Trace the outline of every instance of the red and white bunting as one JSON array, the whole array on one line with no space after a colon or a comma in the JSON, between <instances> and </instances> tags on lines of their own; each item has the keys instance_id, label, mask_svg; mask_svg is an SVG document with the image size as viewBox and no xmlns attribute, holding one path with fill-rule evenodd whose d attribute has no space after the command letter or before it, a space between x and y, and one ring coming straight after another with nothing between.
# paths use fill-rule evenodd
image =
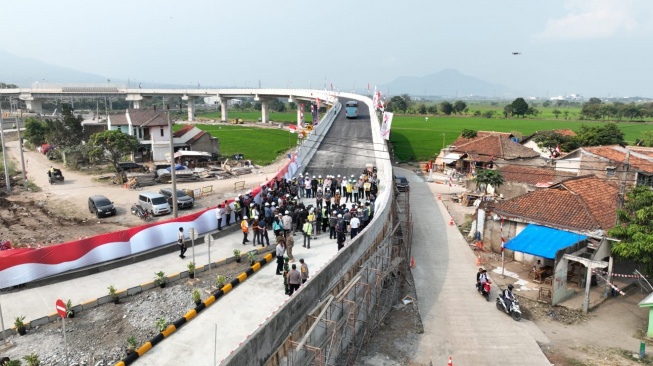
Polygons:
<instances>
[{"instance_id":1,"label":"red and white bunting","mask_svg":"<svg viewBox=\"0 0 653 366\"><path fill-rule=\"evenodd\" d=\"M292 125L289 125L289 132L292 133L296 133L297 129L297 127L298 126L290 124Z\"/></svg>"},{"instance_id":2,"label":"red and white bunting","mask_svg":"<svg viewBox=\"0 0 653 366\"><path fill-rule=\"evenodd\" d=\"M593 270L592 272L602 279L603 280L613 289L620 293L623 297L626 294L617 287L605 279L599 272L600 271Z\"/></svg>"}]
</instances>

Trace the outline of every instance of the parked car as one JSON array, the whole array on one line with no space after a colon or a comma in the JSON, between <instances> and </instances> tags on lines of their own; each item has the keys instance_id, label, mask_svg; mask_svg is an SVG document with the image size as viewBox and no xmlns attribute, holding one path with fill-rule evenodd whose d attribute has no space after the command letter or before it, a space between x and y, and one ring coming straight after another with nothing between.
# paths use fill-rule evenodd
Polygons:
<instances>
[{"instance_id":1,"label":"parked car","mask_svg":"<svg viewBox=\"0 0 653 366\"><path fill-rule=\"evenodd\" d=\"M192 208L194 204L194 199L181 190L177 189L177 202L178 208L182 209L187 208ZM158 192L162 195L166 197L168 203L172 206L172 188L163 188Z\"/></svg>"},{"instance_id":2,"label":"parked car","mask_svg":"<svg viewBox=\"0 0 653 366\"><path fill-rule=\"evenodd\" d=\"M101 217L111 216L116 214L116 210L113 203L109 199L102 195L96 195L89 197L88 202L89 211L92 213L95 213L96 217L100 218Z\"/></svg>"},{"instance_id":3,"label":"parked car","mask_svg":"<svg viewBox=\"0 0 653 366\"><path fill-rule=\"evenodd\" d=\"M162 194L150 192L144 192L139 194L138 199L138 204L144 209L152 215L162 215L167 214L171 212L171 208L165 196L162 195Z\"/></svg>"},{"instance_id":4,"label":"parked car","mask_svg":"<svg viewBox=\"0 0 653 366\"><path fill-rule=\"evenodd\" d=\"M405 177L401 176L395 176L395 183L396 187L399 192L404 192L408 190L409 190L409 184L408 180Z\"/></svg>"}]
</instances>

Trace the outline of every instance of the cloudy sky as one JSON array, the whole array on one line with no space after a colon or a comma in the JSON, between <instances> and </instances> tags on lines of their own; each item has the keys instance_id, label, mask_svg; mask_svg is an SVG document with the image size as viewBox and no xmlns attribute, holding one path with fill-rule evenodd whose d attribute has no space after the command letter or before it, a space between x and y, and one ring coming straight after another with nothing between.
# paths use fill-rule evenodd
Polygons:
<instances>
[{"instance_id":1,"label":"cloudy sky","mask_svg":"<svg viewBox=\"0 0 653 366\"><path fill-rule=\"evenodd\" d=\"M332 83L341 90L350 90L354 87L387 83L402 75L419 76L431 74L445 68L453 68L463 73L539 96L579 93L588 96L653 96L653 74L650 66L653 53L653 0L556 0L538 1L516 0L489 1L381 0L334 0L326 2L291 0L186 1L156 0L72 1L27 0L2 3L0 48L13 54L112 78L143 82L228 86L271 87L322 87Z\"/></svg>"}]
</instances>

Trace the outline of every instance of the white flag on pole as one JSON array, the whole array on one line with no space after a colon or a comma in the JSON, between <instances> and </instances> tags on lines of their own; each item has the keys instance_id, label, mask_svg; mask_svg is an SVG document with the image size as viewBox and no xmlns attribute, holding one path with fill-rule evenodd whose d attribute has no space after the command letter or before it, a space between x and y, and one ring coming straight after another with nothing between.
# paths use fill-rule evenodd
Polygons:
<instances>
[{"instance_id":1,"label":"white flag on pole","mask_svg":"<svg viewBox=\"0 0 653 366\"><path fill-rule=\"evenodd\" d=\"M393 113L391 112L383 112L382 125L380 129L380 135L382 139L389 140L391 125L393 117Z\"/></svg>"}]
</instances>

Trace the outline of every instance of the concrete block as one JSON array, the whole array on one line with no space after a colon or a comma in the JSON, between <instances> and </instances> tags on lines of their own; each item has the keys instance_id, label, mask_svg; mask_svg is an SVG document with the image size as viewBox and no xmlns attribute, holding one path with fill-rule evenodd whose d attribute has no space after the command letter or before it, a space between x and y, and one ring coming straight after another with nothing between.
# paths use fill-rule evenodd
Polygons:
<instances>
[{"instance_id":1,"label":"concrete block","mask_svg":"<svg viewBox=\"0 0 653 366\"><path fill-rule=\"evenodd\" d=\"M100 305L106 304L110 302L112 302L112 300L111 296L107 295L102 297L101 297L97 299L97 304Z\"/></svg>"},{"instance_id":2,"label":"concrete block","mask_svg":"<svg viewBox=\"0 0 653 366\"><path fill-rule=\"evenodd\" d=\"M149 282L141 285L142 291L145 291L154 288L156 285L155 286L154 282Z\"/></svg>"},{"instance_id":3,"label":"concrete block","mask_svg":"<svg viewBox=\"0 0 653 366\"><path fill-rule=\"evenodd\" d=\"M167 275L169 282L175 282L180 280L181 278L181 277L180 273L174 273L176 274L172 274L168 276ZM183 271L185 272L181 272L186 274L185 277L188 277L188 271Z\"/></svg>"},{"instance_id":4,"label":"concrete block","mask_svg":"<svg viewBox=\"0 0 653 366\"><path fill-rule=\"evenodd\" d=\"M73 306L72 309L75 313L78 313L82 311L83 309L82 305L80 304Z\"/></svg>"},{"instance_id":5,"label":"concrete block","mask_svg":"<svg viewBox=\"0 0 653 366\"><path fill-rule=\"evenodd\" d=\"M82 310L86 310L94 308L98 306L98 301L97 299L93 299L95 300L88 301L81 304L82 308Z\"/></svg>"},{"instance_id":6,"label":"concrete block","mask_svg":"<svg viewBox=\"0 0 653 366\"><path fill-rule=\"evenodd\" d=\"M50 323L50 319L49 316L45 316L31 321L30 323L32 327L34 327L47 324Z\"/></svg>"},{"instance_id":7,"label":"concrete block","mask_svg":"<svg viewBox=\"0 0 653 366\"><path fill-rule=\"evenodd\" d=\"M55 313L53 314L49 314L47 317L51 323L52 322L57 320L61 317L57 314L59 313Z\"/></svg>"},{"instance_id":8,"label":"concrete block","mask_svg":"<svg viewBox=\"0 0 653 366\"><path fill-rule=\"evenodd\" d=\"M128 296L132 296L134 295L142 292L142 290L141 286L137 286L127 289L127 294Z\"/></svg>"}]
</instances>

